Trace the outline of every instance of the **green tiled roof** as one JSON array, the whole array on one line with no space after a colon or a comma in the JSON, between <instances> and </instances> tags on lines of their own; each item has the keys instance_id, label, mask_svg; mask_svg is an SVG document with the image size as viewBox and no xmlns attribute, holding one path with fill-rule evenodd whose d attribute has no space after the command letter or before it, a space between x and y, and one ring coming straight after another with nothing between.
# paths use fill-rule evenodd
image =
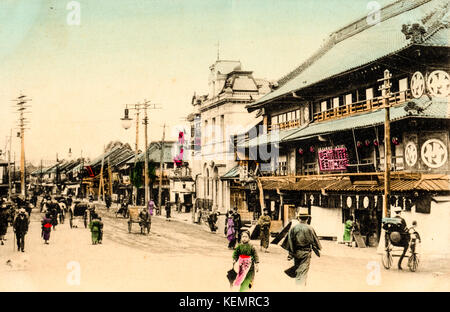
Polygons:
<instances>
[{"instance_id":1,"label":"green tiled roof","mask_svg":"<svg viewBox=\"0 0 450 312\"><path fill-rule=\"evenodd\" d=\"M412 44L401 31L403 24L418 21L434 10L438 10L438 6L443 3L438 0L434 0L407 11L387 19L335 44L321 56L308 66L304 66L298 75L295 76L280 87L272 92L259 99L247 107L253 107L257 105L312 85L326 79L370 63L386 56L404 49ZM422 45L442 46L448 46L448 28L433 34L426 34L431 36L426 39Z\"/></svg>"},{"instance_id":2,"label":"green tiled roof","mask_svg":"<svg viewBox=\"0 0 450 312\"><path fill-rule=\"evenodd\" d=\"M235 178L239 176L239 166L235 166L222 176L221 178Z\"/></svg>"},{"instance_id":3,"label":"green tiled roof","mask_svg":"<svg viewBox=\"0 0 450 312\"><path fill-rule=\"evenodd\" d=\"M148 148L148 153L149 161L159 163L160 161L160 152L161 154L160 142L156 143L152 142ZM172 150L173 150L175 143L173 142L165 142L164 145L163 158L163 162L165 163L169 163L173 162L174 155ZM144 162L144 158L145 156L143 152L137 156L137 162ZM134 162L134 157L133 157L127 161L127 164L133 164Z\"/></svg>"}]
</instances>

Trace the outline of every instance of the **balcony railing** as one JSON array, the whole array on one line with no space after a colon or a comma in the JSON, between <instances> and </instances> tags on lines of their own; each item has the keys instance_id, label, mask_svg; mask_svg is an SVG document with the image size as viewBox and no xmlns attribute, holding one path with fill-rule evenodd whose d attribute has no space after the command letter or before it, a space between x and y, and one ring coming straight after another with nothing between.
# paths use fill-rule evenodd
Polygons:
<instances>
[{"instance_id":1,"label":"balcony railing","mask_svg":"<svg viewBox=\"0 0 450 312\"><path fill-rule=\"evenodd\" d=\"M384 104L383 97L378 97L373 99L365 100L329 109L325 111L313 114L313 122L319 122L332 119L335 119L355 114L362 112L366 112L371 111L382 108ZM412 99L410 89L404 91L393 93L388 100L390 105L394 106L403 103L408 100ZM293 120L284 122L270 125L268 125L268 131L275 130L283 130L298 127L302 124L300 119Z\"/></svg>"},{"instance_id":2,"label":"balcony railing","mask_svg":"<svg viewBox=\"0 0 450 312\"><path fill-rule=\"evenodd\" d=\"M313 121L318 121L318 122L342 117L362 112L372 111L383 107L384 103L384 97L377 97L377 98L366 100L360 101L346 105L326 110L326 111L315 113L313 116ZM389 104L393 106L400 104L406 101L411 99L411 95L410 90L406 90L399 92L393 93L391 97L388 98Z\"/></svg>"}]
</instances>

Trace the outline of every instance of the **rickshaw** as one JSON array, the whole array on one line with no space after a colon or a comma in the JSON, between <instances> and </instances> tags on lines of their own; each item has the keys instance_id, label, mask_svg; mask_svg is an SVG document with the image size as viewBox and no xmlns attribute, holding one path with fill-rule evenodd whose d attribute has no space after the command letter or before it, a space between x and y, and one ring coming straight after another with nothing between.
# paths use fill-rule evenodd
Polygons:
<instances>
[{"instance_id":1,"label":"rickshaw","mask_svg":"<svg viewBox=\"0 0 450 312\"><path fill-rule=\"evenodd\" d=\"M402 242L407 239L409 243L407 253L405 254L405 258L409 253L408 262L408 266L410 271L414 272L417 270L419 263L419 258L416 249L417 242L416 241L416 236L409 233L410 228L406 228L403 232L401 229L401 219L397 218L382 218L382 228L386 231L385 235L386 245L384 254L382 256L382 263L385 269L390 269L393 263L393 257L400 257L402 252L398 253L395 253L394 247L399 247L403 248Z\"/></svg>"},{"instance_id":2,"label":"rickshaw","mask_svg":"<svg viewBox=\"0 0 450 312\"><path fill-rule=\"evenodd\" d=\"M128 224L128 229L129 233L131 233L132 225L133 223L137 223L140 225L141 229L141 234L149 234L151 225L151 217L149 214L149 220L147 221L142 221L139 216L141 209L146 209L144 208L134 207L130 207L128 210L129 217Z\"/></svg>"},{"instance_id":3,"label":"rickshaw","mask_svg":"<svg viewBox=\"0 0 450 312\"><path fill-rule=\"evenodd\" d=\"M117 215L120 214L125 218L128 218L129 216L129 212L128 203L126 201L122 201L120 207L115 213L116 219L117 217Z\"/></svg>"},{"instance_id":4,"label":"rickshaw","mask_svg":"<svg viewBox=\"0 0 450 312\"><path fill-rule=\"evenodd\" d=\"M87 228L88 224L88 210L89 206L88 203L86 203L79 201L74 201L72 206L69 210L70 218L70 227L72 228L74 227L73 223L73 219L76 217L82 217L82 218L84 222L84 227Z\"/></svg>"}]
</instances>

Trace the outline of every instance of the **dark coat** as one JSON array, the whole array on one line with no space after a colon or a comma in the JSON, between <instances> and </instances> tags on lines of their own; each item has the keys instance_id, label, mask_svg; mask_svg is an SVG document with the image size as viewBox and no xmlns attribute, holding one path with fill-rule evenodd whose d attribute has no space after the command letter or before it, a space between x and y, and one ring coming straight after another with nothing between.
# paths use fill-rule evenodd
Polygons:
<instances>
[{"instance_id":1,"label":"dark coat","mask_svg":"<svg viewBox=\"0 0 450 312\"><path fill-rule=\"evenodd\" d=\"M21 215L19 214L15 219L13 223L13 227L16 233L26 234L28 230L29 220L28 222L28 217L25 215Z\"/></svg>"}]
</instances>

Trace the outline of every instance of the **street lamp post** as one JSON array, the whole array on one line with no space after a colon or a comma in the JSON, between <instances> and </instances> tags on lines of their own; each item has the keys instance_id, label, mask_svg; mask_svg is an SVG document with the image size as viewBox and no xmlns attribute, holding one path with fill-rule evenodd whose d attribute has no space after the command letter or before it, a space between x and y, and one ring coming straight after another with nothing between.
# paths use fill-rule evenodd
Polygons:
<instances>
[{"instance_id":1,"label":"street lamp post","mask_svg":"<svg viewBox=\"0 0 450 312\"><path fill-rule=\"evenodd\" d=\"M145 130L145 136L144 169L145 198L145 204L147 205L149 201L150 196L149 188L148 165L148 120L147 111L150 107L150 101L144 100L144 103L130 104L135 107L130 108L126 105L123 118L121 118L122 123L122 127L126 130L130 128L132 119L129 116L129 110L132 109L136 110L136 138L135 151L134 168L136 168L136 165L138 153L139 122L140 109L143 109L145 114L143 122ZM137 199L137 188L133 185L133 193L135 193L135 197L133 201L135 206ZM157 109L154 106L153 109Z\"/></svg>"}]
</instances>

